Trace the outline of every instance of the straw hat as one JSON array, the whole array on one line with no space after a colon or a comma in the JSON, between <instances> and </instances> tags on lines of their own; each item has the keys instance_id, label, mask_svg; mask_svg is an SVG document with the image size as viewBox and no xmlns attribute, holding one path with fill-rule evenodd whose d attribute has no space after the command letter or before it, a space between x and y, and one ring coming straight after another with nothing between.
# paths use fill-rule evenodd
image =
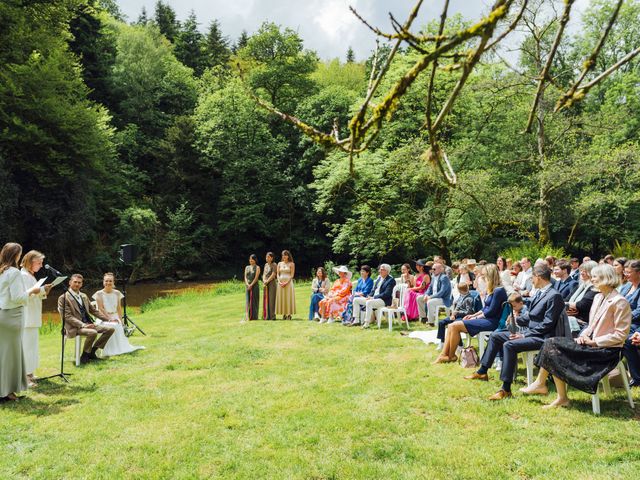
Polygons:
<instances>
[{"instance_id":1,"label":"straw hat","mask_svg":"<svg viewBox=\"0 0 640 480\"><path fill-rule=\"evenodd\" d=\"M348 267L341 265L341 266L333 268L333 272L338 275L339 275L340 272L346 273L347 274L347 278L350 280L352 276L352 272L349 271Z\"/></svg>"}]
</instances>

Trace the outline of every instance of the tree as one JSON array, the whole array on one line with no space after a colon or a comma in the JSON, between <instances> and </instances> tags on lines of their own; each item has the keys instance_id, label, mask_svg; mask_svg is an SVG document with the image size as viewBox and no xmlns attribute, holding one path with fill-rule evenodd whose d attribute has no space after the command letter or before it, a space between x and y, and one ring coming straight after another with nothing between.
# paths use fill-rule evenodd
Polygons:
<instances>
[{"instance_id":1,"label":"tree","mask_svg":"<svg viewBox=\"0 0 640 480\"><path fill-rule=\"evenodd\" d=\"M278 108L292 109L301 98L310 94L315 90L315 86L309 76L315 70L318 60L314 52L304 50L302 41L298 34L289 28L283 30L274 23L264 23L255 35L250 38L246 46L239 51L239 56L246 61L245 66L249 68L248 81L254 89L265 92L270 102Z\"/></svg>"},{"instance_id":2,"label":"tree","mask_svg":"<svg viewBox=\"0 0 640 480\"><path fill-rule=\"evenodd\" d=\"M95 246L96 225L106 217L100 196L112 193L109 187L98 189L99 184L105 184L107 166L114 162L113 132L109 124L110 118L106 110L88 99L89 90L83 82L80 68L66 41L69 37L68 24L74 14L71 3L49 2L45 4L23 4L3 2L0 6L0 16L7 27L0 30L0 45L13 47L0 50L0 138L0 160L3 164L3 177L10 184L0 189L0 195L13 195L14 202L8 201L3 208L11 207L11 213L3 218L2 235L6 240L9 233L28 248L38 248L48 252L48 256L61 264L72 265Z\"/></svg>"},{"instance_id":3,"label":"tree","mask_svg":"<svg viewBox=\"0 0 640 480\"><path fill-rule=\"evenodd\" d=\"M172 7L168 4L163 2L162 0L157 0L155 7L155 12L154 21L160 31L170 42L174 43L180 28L180 24L176 18L176 14Z\"/></svg>"},{"instance_id":4,"label":"tree","mask_svg":"<svg viewBox=\"0 0 640 480\"><path fill-rule=\"evenodd\" d=\"M193 69L196 76L200 76L203 72L207 65L207 60L205 56L204 45L204 37L198 30L198 24L196 16L193 9L187 19L181 26L175 41L175 55L183 64Z\"/></svg>"},{"instance_id":5,"label":"tree","mask_svg":"<svg viewBox=\"0 0 640 480\"><path fill-rule=\"evenodd\" d=\"M346 61L347 63L351 63L355 62L355 55L353 50L351 46L349 46L346 56Z\"/></svg>"},{"instance_id":6,"label":"tree","mask_svg":"<svg viewBox=\"0 0 640 480\"><path fill-rule=\"evenodd\" d=\"M149 21L146 8L147 7L143 6L137 20L133 23L136 25L146 25Z\"/></svg>"},{"instance_id":7,"label":"tree","mask_svg":"<svg viewBox=\"0 0 640 480\"><path fill-rule=\"evenodd\" d=\"M77 8L76 14L70 23L70 30L72 37L69 43L70 48L77 56L82 68L82 75L84 82L90 90L90 98L99 103L111 108L115 100L110 95L111 88L109 84L110 74L115 62L116 52L116 43L114 33L106 29L102 16L92 6L84 4Z\"/></svg>"},{"instance_id":8,"label":"tree","mask_svg":"<svg viewBox=\"0 0 640 480\"><path fill-rule=\"evenodd\" d=\"M247 45L249 38L249 36L246 30L242 30L241 34L232 48L232 53L236 54L236 53L242 49Z\"/></svg>"},{"instance_id":9,"label":"tree","mask_svg":"<svg viewBox=\"0 0 640 480\"><path fill-rule=\"evenodd\" d=\"M222 66L226 66L229 60L231 52L230 52L228 39L222 35L222 32L218 20L213 20L210 25L205 40L205 46L206 62L208 67Z\"/></svg>"}]
</instances>

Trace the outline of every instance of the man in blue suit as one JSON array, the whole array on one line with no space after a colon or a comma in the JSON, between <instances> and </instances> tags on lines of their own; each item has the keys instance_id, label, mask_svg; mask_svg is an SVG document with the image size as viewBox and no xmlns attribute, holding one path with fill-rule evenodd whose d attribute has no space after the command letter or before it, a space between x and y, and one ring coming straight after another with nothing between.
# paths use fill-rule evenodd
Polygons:
<instances>
[{"instance_id":1,"label":"man in blue suit","mask_svg":"<svg viewBox=\"0 0 640 480\"><path fill-rule=\"evenodd\" d=\"M527 328L521 333L510 334L510 332L496 331L490 335L487 348L481 360L481 366L478 371L464 379L488 381L488 371L498 353L502 350L503 362L500 377L503 383L501 389L488 399L493 400L501 400L512 396L511 387L517 366L517 355L522 352L539 350L546 339L556 335L558 322L562 320L565 304L560 293L553 288L550 281L551 277L551 271L547 264L539 263L534 267L532 281L536 291L532 299L528 312L516 318L517 324Z\"/></svg>"},{"instance_id":2,"label":"man in blue suit","mask_svg":"<svg viewBox=\"0 0 640 480\"><path fill-rule=\"evenodd\" d=\"M395 279L390 275L391 267L387 264L381 264L378 269L379 276L374 283L374 289L370 296L366 297L355 297L353 301L354 325L363 324L363 328L369 328L374 312L378 315L380 314L380 309L386 306L390 306L392 302L393 290L396 284ZM361 320L363 312L361 307L364 307L364 320Z\"/></svg>"},{"instance_id":3,"label":"man in blue suit","mask_svg":"<svg viewBox=\"0 0 640 480\"><path fill-rule=\"evenodd\" d=\"M569 274L571 278L573 278L576 282L580 283L580 272L579 268L580 266L580 262L578 258L574 257L570 259L571 272Z\"/></svg>"},{"instance_id":4,"label":"man in blue suit","mask_svg":"<svg viewBox=\"0 0 640 480\"><path fill-rule=\"evenodd\" d=\"M578 287L579 283L570 276L570 266L567 262L561 261L563 262L557 262L553 269L553 273L559 281L554 286L562 296L565 302L569 300Z\"/></svg>"},{"instance_id":5,"label":"man in blue suit","mask_svg":"<svg viewBox=\"0 0 640 480\"><path fill-rule=\"evenodd\" d=\"M419 295L416 299L418 307L420 319L423 323L427 320L429 324L434 325L436 321L436 308L440 305L444 305L449 308L452 303L452 290L451 283L448 277L445 273L445 267L441 262L435 262L432 268L432 277L430 285L424 295Z\"/></svg>"}]
</instances>

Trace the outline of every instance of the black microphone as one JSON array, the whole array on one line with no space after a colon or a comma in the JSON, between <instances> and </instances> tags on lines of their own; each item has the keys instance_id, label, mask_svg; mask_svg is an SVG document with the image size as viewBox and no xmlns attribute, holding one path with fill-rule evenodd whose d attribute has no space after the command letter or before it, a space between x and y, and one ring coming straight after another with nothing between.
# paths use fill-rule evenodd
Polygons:
<instances>
[{"instance_id":1,"label":"black microphone","mask_svg":"<svg viewBox=\"0 0 640 480\"><path fill-rule=\"evenodd\" d=\"M46 264L45 267L45 269L52 273L57 277L61 277L63 276L62 273L57 270L49 265L50 264Z\"/></svg>"}]
</instances>

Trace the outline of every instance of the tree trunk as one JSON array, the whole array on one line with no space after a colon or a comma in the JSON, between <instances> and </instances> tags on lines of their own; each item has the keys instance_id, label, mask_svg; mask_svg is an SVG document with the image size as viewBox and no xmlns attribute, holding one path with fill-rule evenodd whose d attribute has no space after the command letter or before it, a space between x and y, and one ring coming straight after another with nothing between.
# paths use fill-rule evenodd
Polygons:
<instances>
[{"instance_id":1,"label":"tree trunk","mask_svg":"<svg viewBox=\"0 0 640 480\"><path fill-rule=\"evenodd\" d=\"M544 117L545 113L542 98L537 113L537 121L538 125L537 134L537 141L540 178L539 176L538 223L538 236L540 245L550 243L549 216L550 210L548 189L545 183L543 174L545 170L546 156L545 131L544 126Z\"/></svg>"}]
</instances>

